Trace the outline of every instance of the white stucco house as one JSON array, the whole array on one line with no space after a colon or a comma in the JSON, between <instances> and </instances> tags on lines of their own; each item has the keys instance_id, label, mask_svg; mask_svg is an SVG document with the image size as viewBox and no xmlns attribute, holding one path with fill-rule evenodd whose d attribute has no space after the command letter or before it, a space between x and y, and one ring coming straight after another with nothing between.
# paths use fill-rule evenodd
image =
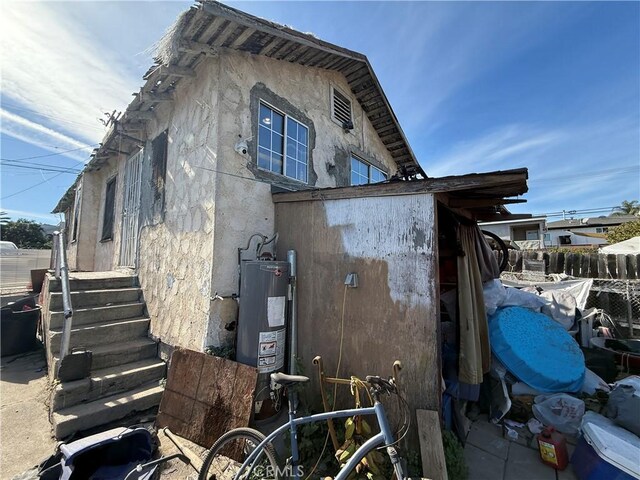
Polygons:
<instances>
[{"instance_id":1,"label":"white stucco house","mask_svg":"<svg viewBox=\"0 0 640 480\"><path fill-rule=\"evenodd\" d=\"M545 238L547 246L570 246L574 245L583 246L605 245L608 243L606 239L606 233L612 228L631 221L638 221L639 217L632 215L622 215L618 216L605 216L586 218L561 220L547 223L547 234Z\"/></svg>"},{"instance_id":2,"label":"white stucco house","mask_svg":"<svg viewBox=\"0 0 640 480\"><path fill-rule=\"evenodd\" d=\"M112 119L102 144L53 211L65 213L69 267L79 273L72 280L79 308L75 312L70 344L93 346L94 367L88 386L60 386L52 403L58 437L95 423L86 403L93 400L104 416L115 415L95 384L114 373L103 374L106 367L116 368L121 381L111 403L139 409L158 402L159 390L148 384L157 376L156 351L166 360L174 346L200 351L233 343L233 324L238 319L239 255L255 233L280 239L267 247L282 261L288 249L299 251L298 343L308 372L315 354L338 358L335 321L342 316L336 307L345 303L345 273L357 272L361 283L351 291L344 322L372 335L351 335L344 340L351 355L343 361L345 370L360 375L386 371L400 359L407 382L407 400L412 407L439 410L441 401L439 283L448 288L456 284L457 228L475 226L476 221L501 221L511 217L504 204L524 201L511 198L527 192L527 169L429 179L421 168L366 56L208 0L186 11L160 43L156 64L145 74L145 83L125 111ZM62 320L58 291L51 290L49 303L44 309L50 340L47 357L55 364ZM145 373L142 381L124 380L130 372ZM109 282L111 291L106 293L97 278ZM396 342L390 346L387 332L395 331ZM144 396L145 405L130 405ZM146 357L133 354L144 347ZM105 346L94 340L102 334ZM52 288L60 286L50 277Z\"/></svg>"},{"instance_id":3,"label":"white stucco house","mask_svg":"<svg viewBox=\"0 0 640 480\"><path fill-rule=\"evenodd\" d=\"M479 225L481 229L491 232L498 236L504 240L509 240L511 245L517 245L518 248L525 249L539 249L545 247L546 222L546 217L542 216L536 217L526 215L525 218L516 218L502 221L482 222Z\"/></svg>"},{"instance_id":4,"label":"white stucco house","mask_svg":"<svg viewBox=\"0 0 640 480\"><path fill-rule=\"evenodd\" d=\"M106 271L128 267L137 271L151 317L151 333L168 344L200 349L221 343L219 326L226 323L224 302L211 302L214 293L224 296L237 292L237 248L244 245L253 232L274 232L272 192L366 184L397 177L425 176L366 57L291 29L243 13L219 3L207 2L187 10L160 44L157 63L145 75L146 82L122 115L113 120L106 136L82 174L53 211L66 213L70 268L81 271Z\"/></svg>"}]
</instances>

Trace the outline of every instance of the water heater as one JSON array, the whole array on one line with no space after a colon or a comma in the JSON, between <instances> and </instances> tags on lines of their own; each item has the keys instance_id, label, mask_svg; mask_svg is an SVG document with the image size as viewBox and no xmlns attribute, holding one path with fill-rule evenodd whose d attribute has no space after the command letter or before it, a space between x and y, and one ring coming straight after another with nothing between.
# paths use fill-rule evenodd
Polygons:
<instances>
[{"instance_id":1,"label":"water heater","mask_svg":"<svg viewBox=\"0 0 640 480\"><path fill-rule=\"evenodd\" d=\"M240 304L237 331L236 360L241 363L256 367L259 373L255 400L259 402L269 398L269 373L286 370L287 299L289 276L289 263L281 261L242 261L241 269Z\"/></svg>"}]
</instances>

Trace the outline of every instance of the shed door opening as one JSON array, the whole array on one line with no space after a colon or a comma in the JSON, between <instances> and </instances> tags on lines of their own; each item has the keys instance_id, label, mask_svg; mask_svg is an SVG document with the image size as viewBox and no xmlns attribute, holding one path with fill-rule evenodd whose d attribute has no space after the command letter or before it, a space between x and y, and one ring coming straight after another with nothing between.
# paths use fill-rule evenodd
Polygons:
<instances>
[{"instance_id":1,"label":"shed door opening","mask_svg":"<svg viewBox=\"0 0 640 480\"><path fill-rule=\"evenodd\" d=\"M137 250L138 228L140 205L141 180L140 177L143 151L140 150L127 160L126 164L123 195L124 195L123 204L120 255L120 266L135 267L135 263Z\"/></svg>"}]
</instances>

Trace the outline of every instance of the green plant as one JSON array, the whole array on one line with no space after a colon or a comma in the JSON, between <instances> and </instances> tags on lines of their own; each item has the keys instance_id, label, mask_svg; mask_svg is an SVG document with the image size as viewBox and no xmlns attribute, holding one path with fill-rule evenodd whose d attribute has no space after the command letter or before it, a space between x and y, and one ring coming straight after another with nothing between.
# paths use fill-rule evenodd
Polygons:
<instances>
[{"instance_id":1,"label":"green plant","mask_svg":"<svg viewBox=\"0 0 640 480\"><path fill-rule=\"evenodd\" d=\"M444 431L442 436L443 438L443 443L447 472L449 480L466 480L468 477L468 467L466 464L464 457L464 450L457 438L451 431Z\"/></svg>"},{"instance_id":2,"label":"green plant","mask_svg":"<svg viewBox=\"0 0 640 480\"><path fill-rule=\"evenodd\" d=\"M231 360L235 360L235 346L224 346L220 347L214 346L207 346L205 349L205 353L209 355L215 356Z\"/></svg>"},{"instance_id":3,"label":"green plant","mask_svg":"<svg viewBox=\"0 0 640 480\"><path fill-rule=\"evenodd\" d=\"M607 240L610 244L618 243L637 236L640 236L640 220L636 221L630 222L625 223L613 228L609 229L608 233L606 234Z\"/></svg>"},{"instance_id":4,"label":"green plant","mask_svg":"<svg viewBox=\"0 0 640 480\"><path fill-rule=\"evenodd\" d=\"M636 200L628 201L626 200L621 203L620 207L616 207L616 211L611 214L611 216L640 215L640 203Z\"/></svg>"}]
</instances>

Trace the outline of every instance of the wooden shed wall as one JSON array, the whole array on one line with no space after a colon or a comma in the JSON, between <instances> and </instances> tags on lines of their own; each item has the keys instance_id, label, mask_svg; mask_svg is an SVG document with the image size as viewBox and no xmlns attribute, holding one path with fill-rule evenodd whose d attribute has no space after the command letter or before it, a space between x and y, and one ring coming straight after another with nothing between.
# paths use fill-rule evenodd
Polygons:
<instances>
[{"instance_id":1,"label":"wooden shed wall","mask_svg":"<svg viewBox=\"0 0 640 480\"><path fill-rule=\"evenodd\" d=\"M279 234L278 255L283 258L287 250L296 249L298 261L298 351L305 373L314 379L313 389L318 389L315 380L318 376L311 360L317 355L322 355L327 376L334 376L339 354L342 309L344 304L344 341L340 376L392 375L393 360L401 360L404 367L400 375L400 385L411 407L415 427L415 408L440 409L439 323L437 317L437 242L435 200L431 193L414 195L358 198L323 201L306 201L276 204L276 229ZM345 289L344 280L350 271L359 275L359 287Z\"/></svg>"}]
</instances>

